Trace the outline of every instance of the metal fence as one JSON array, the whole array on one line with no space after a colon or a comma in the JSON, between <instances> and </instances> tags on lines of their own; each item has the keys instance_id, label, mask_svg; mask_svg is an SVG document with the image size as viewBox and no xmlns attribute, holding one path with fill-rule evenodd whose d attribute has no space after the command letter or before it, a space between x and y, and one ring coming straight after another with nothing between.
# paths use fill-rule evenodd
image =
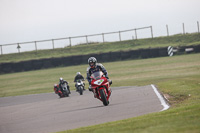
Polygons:
<instances>
[{"instance_id":1,"label":"metal fence","mask_svg":"<svg viewBox=\"0 0 200 133\"><path fill-rule=\"evenodd\" d=\"M0 47L1 55L5 54L9 54L7 53L5 53L3 49L9 49L10 51L10 53L20 53L22 48L27 49L22 52L29 51L36 51L40 49L41 45L43 45L43 47L42 49L54 49L56 48L55 45L57 43L64 44L64 48L65 47L69 46L70 47L74 45L82 44L86 44L95 43L95 41L89 41L89 38L96 37L100 37L101 39L100 43L101 42L102 43L109 42L106 40L106 36L112 35L116 35L118 36L118 40L115 41L121 41L125 39L122 39L122 35L125 33L132 32L132 38L127 39L129 40L132 39L136 39L138 38L138 34L137 31L147 29L146 33L148 33L148 39L149 37L153 38L153 31L152 26L148 26L148 27L137 28L133 29L120 31L103 33L99 34L95 34L79 36L70 37L53 39L45 40L33 41L29 42L25 42L9 44L0 45ZM83 42L78 42L75 44L74 44L71 42L76 40L78 39L82 39ZM45 44L46 46L46 48L44 46ZM22 46L23 44L23 48ZM115 38L116 40L116 37ZM99 44L99 41L98 42Z\"/></svg>"},{"instance_id":2,"label":"metal fence","mask_svg":"<svg viewBox=\"0 0 200 133\"><path fill-rule=\"evenodd\" d=\"M1 55L6 54L13 53L17 53L29 51L36 51L42 49L53 49L58 48L69 47L80 44L100 43L110 42L117 41L121 41L135 39L142 38L152 38L154 37L153 33L153 29L152 26L146 26L148 27L144 27L126 30L121 31L111 32L96 34L87 35L70 37L53 39L45 40L34 41L28 42L23 42L19 43L7 44L0 45L0 49ZM185 26L183 22L182 24L182 34L186 34L185 30ZM169 36L169 30L168 25L166 25L166 29L167 33L166 36ZM200 33L199 27L199 23L197 20L197 32ZM145 31L142 35L138 36L138 32L144 31L142 30L146 30ZM108 36L113 36L114 39L110 41L108 38L110 37ZM124 40L125 36L127 36L130 38L125 39ZM93 38L98 38L98 41L94 41L95 39ZM93 39L94 40L90 41L92 37ZM10 52L6 52L6 50L8 51ZM58 47L55 46L60 46Z\"/></svg>"}]
</instances>

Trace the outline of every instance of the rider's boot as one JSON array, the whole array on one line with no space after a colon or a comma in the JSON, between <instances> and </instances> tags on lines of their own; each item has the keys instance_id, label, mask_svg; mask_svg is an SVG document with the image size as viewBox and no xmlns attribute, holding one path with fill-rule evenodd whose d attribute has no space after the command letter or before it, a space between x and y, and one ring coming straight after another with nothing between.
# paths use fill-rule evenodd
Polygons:
<instances>
[{"instance_id":1,"label":"rider's boot","mask_svg":"<svg viewBox=\"0 0 200 133\"><path fill-rule=\"evenodd\" d=\"M91 85L89 85L88 90L91 91L92 91L92 89Z\"/></svg>"},{"instance_id":2,"label":"rider's boot","mask_svg":"<svg viewBox=\"0 0 200 133\"><path fill-rule=\"evenodd\" d=\"M111 94L112 90L110 88L109 91L109 97Z\"/></svg>"},{"instance_id":3,"label":"rider's boot","mask_svg":"<svg viewBox=\"0 0 200 133\"><path fill-rule=\"evenodd\" d=\"M85 90L85 83L83 83L84 87L83 85L83 90Z\"/></svg>"},{"instance_id":4,"label":"rider's boot","mask_svg":"<svg viewBox=\"0 0 200 133\"><path fill-rule=\"evenodd\" d=\"M69 92L69 94L71 94L70 87L68 85L67 88Z\"/></svg>"}]
</instances>

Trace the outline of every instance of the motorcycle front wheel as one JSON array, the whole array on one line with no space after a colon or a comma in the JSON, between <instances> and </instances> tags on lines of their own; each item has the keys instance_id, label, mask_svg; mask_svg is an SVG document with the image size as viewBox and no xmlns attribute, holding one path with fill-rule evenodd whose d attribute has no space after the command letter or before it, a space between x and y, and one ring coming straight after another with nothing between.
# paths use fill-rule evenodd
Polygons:
<instances>
[{"instance_id":1,"label":"motorcycle front wheel","mask_svg":"<svg viewBox=\"0 0 200 133\"><path fill-rule=\"evenodd\" d=\"M81 86L80 85L78 89L81 96L82 94L83 96L83 87Z\"/></svg>"},{"instance_id":2,"label":"motorcycle front wheel","mask_svg":"<svg viewBox=\"0 0 200 133\"><path fill-rule=\"evenodd\" d=\"M104 105L107 106L109 103L108 99L107 101L106 95L104 89L101 89L100 91L100 95Z\"/></svg>"}]
</instances>

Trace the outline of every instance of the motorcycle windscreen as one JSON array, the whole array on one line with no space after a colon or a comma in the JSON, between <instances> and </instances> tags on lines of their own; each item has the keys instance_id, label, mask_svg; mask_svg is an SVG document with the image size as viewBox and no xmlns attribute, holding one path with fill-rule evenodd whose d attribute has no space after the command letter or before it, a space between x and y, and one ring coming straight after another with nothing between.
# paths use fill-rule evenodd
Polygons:
<instances>
[{"instance_id":1,"label":"motorcycle windscreen","mask_svg":"<svg viewBox=\"0 0 200 133\"><path fill-rule=\"evenodd\" d=\"M99 72L96 72L91 75L91 78L96 80L101 79L101 78L103 74L101 71L97 71Z\"/></svg>"}]
</instances>

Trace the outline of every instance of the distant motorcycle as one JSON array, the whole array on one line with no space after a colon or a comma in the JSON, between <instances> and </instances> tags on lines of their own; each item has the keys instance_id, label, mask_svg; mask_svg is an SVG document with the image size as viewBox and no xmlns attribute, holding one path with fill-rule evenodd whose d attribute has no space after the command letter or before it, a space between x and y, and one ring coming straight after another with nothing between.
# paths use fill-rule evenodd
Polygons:
<instances>
[{"instance_id":1,"label":"distant motorcycle","mask_svg":"<svg viewBox=\"0 0 200 133\"><path fill-rule=\"evenodd\" d=\"M77 91L81 94L79 95L83 95L84 87L85 86L83 82L83 80L77 80L76 83L76 87Z\"/></svg>"},{"instance_id":2,"label":"distant motorcycle","mask_svg":"<svg viewBox=\"0 0 200 133\"><path fill-rule=\"evenodd\" d=\"M92 83L91 81L91 86L93 90L93 92L96 92L97 96L96 94L96 98L97 98L102 101L105 106L107 106L109 104L109 100L111 93L110 87L110 83L106 77L104 77L102 72L100 71L98 72L96 72L91 75Z\"/></svg>"},{"instance_id":3,"label":"distant motorcycle","mask_svg":"<svg viewBox=\"0 0 200 133\"><path fill-rule=\"evenodd\" d=\"M69 97L70 92L69 91L67 87L67 84L65 83L61 85L61 88L59 88L58 93L58 95L61 97L59 98L65 97Z\"/></svg>"}]
</instances>

